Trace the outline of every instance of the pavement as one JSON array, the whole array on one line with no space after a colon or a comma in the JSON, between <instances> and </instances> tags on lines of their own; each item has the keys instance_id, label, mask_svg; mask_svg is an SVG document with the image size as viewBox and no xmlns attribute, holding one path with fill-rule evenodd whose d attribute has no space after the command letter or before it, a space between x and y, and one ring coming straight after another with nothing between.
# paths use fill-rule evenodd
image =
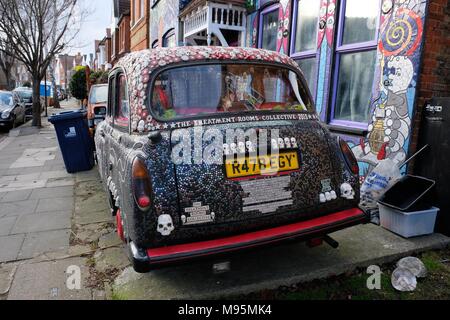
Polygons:
<instances>
[{"instance_id":1,"label":"pavement","mask_svg":"<svg viewBox=\"0 0 450 320\"><path fill-rule=\"evenodd\" d=\"M300 243L291 243L239 253L217 260L207 260L154 271L145 275L136 274L132 269L125 255L123 247L115 233L115 228L97 170L70 175L66 172L52 125L44 120L42 130L24 126L0 141L0 299L19 300L47 300L164 299L213 299L241 295L267 289L273 289L350 272L359 268L393 262L400 258L429 250L446 248L450 243L450 239L439 234L411 239L403 239L375 225L364 225L337 232L331 236L341 243L338 249L323 246L311 249ZM213 264L226 261L230 267L228 272L218 274L213 271ZM75 101L63 104L63 111L76 107Z\"/></svg>"}]
</instances>

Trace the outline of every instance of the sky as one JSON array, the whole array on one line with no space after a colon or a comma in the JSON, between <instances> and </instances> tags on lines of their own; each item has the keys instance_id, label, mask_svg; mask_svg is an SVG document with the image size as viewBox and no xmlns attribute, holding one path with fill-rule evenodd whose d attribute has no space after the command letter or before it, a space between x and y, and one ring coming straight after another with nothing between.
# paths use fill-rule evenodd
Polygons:
<instances>
[{"instance_id":1,"label":"sky","mask_svg":"<svg viewBox=\"0 0 450 320\"><path fill-rule=\"evenodd\" d=\"M79 52L85 54L94 53L94 41L103 39L106 34L106 29L111 25L112 0L81 0L82 4L90 10L90 14L82 26L80 31L74 40L72 46L69 50L69 54L75 54Z\"/></svg>"}]
</instances>

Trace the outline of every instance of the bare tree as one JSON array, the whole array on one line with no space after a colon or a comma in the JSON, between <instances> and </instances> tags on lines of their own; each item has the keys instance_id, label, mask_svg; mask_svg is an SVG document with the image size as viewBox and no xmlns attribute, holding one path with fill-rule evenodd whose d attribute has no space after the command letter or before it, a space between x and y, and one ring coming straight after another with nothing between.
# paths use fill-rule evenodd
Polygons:
<instances>
[{"instance_id":1,"label":"bare tree","mask_svg":"<svg viewBox=\"0 0 450 320\"><path fill-rule=\"evenodd\" d=\"M14 65L15 61L15 59L11 51L11 47L8 42L3 39L0 39L0 67L4 74L7 82L7 89L9 90L13 89L12 84L12 69Z\"/></svg>"},{"instance_id":2,"label":"bare tree","mask_svg":"<svg viewBox=\"0 0 450 320\"><path fill-rule=\"evenodd\" d=\"M41 126L40 84L46 73L49 66L57 55L64 51L73 40L88 12L82 10L78 0L0 0L0 37L6 40L11 44L13 57L24 64L32 76L33 82L33 126Z\"/></svg>"}]
</instances>

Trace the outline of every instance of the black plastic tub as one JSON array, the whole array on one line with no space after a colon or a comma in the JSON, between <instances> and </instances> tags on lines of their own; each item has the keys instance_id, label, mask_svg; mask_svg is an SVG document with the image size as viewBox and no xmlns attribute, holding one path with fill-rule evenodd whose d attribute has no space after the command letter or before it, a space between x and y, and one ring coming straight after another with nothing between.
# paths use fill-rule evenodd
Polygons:
<instances>
[{"instance_id":1,"label":"black plastic tub","mask_svg":"<svg viewBox=\"0 0 450 320\"><path fill-rule=\"evenodd\" d=\"M433 192L435 185L435 181L422 177L407 175L394 185L381 199L379 203L390 208L404 212L412 212L426 210L432 207Z\"/></svg>"}]
</instances>

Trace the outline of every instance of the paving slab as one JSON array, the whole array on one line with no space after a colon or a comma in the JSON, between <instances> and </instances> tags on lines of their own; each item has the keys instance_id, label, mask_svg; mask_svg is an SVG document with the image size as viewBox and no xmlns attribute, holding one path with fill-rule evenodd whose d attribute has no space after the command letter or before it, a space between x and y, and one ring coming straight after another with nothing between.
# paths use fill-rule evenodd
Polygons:
<instances>
[{"instance_id":1,"label":"paving slab","mask_svg":"<svg viewBox=\"0 0 450 320\"><path fill-rule=\"evenodd\" d=\"M0 265L0 296L2 296L8 293L10 289L17 267L16 265L12 264L8 264L6 265Z\"/></svg>"},{"instance_id":2,"label":"paving slab","mask_svg":"<svg viewBox=\"0 0 450 320\"><path fill-rule=\"evenodd\" d=\"M54 179L49 179L47 182L46 187L50 188L55 187L61 187L72 186L76 183L75 182L73 178L56 178Z\"/></svg>"},{"instance_id":3,"label":"paving slab","mask_svg":"<svg viewBox=\"0 0 450 320\"><path fill-rule=\"evenodd\" d=\"M0 263L15 261L16 260L21 248L23 241L24 241L25 235L21 234L23 235L13 235L0 237L1 250L0 251Z\"/></svg>"},{"instance_id":4,"label":"paving slab","mask_svg":"<svg viewBox=\"0 0 450 320\"><path fill-rule=\"evenodd\" d=\"M17 217L6 217L4 218L0 218L0 236L4 236L9 235L17 219ZM1 244L0 246L1 248Z\"/></svg>"},{"instance_id":5,"label":"paving slab","mask_svg":"<svg viewBox=\"0 0 450 320\"><path fill-rule=\"evenodd\" d=\"M23 201L11 203L3 203L0 207L0 215L11 216L25 215L32 214L34 213L37 206L38 202L37 200L26 200L28 201Z\"/></svg>"},{"instance_id":6,"label":"paving slab","mask_svg":"<svg viewBox=\"0 0 450 320\"><path fill-rule=\"evenodd\" d=\"M68 186L64 187L44 188L36 189L32 190L31 194L30 199L44 199L63 198L72 197L74 192L73 187L71 186Z\"/></svg>"},{"instance_id":7,"label":"paving slab","mask_svg":"<svg viewBox=\"0 0 450 320\"><path fill-rule=\"evenodd\" d=\"M13 202L23 201L28 200L33 190L21 190L19 191L9 192L0 199L0 203Z\"/></svg>"},{"instance_id":8,"label":"paving slab","mask_svg":"<svg viewBox=\"0 0 450 320\"><path fill-rule=\"evenodd\" d=\"M17 221L11 232L13 234L31 233L48 231L68 229L71 227L71 223L70 219L67 215L56 213L45 213L47 214L42 214L24 215L20 216Z\"/></svg>"},{"instance_id":9,"label":"paving slab","mask_svg":"<svg viewBox=\"0 0 450 320\"><path fill-rule=\"evenodd\" d=\"M37 233L33 233L27 234L17 259L30 259L38 256L48 252L69 250L70 230L57 230L55 231L49 231Z\"/></svg>"},{"instance_id":10,"label":"paving slab","mask_svg":"<svg viewBox=\"0 0 450 320\"><path fill-rule=\"evenodd\" d=\"M49 171L40 173L40 178L43 179L48 179L65 178L71 178L73 177L64 170L58 170L56 171Z\"/></svg>"},{"instance_id":11,"label":"paving slab","mask_svg":"<svg viewBox=\"0 0 450 320\"><path fill-rule=\"evenodd\" d=\"M0 189L0 191L5 192L14 192L24 190L29 190L37 188L42 188L46 186L47 180L33 180L29 181L12 181L8 183L3 184Z\"/></svg>"},{"instance_id":12,"label":"paving slab","mask_svg":"<svg viewBox=\"0 0 450 320\"><path fill-rule=\"evenodd\" d=\"M48 212L59 211L64 210L64 211L73 209L74 198L72 197L66 197L64 198L40 199L37 207L35 212L37 213L44 212Z\"/></svg>"},{"instance_id":13,"label":"paving slab","mask_svg":"<svg viewBox=\"0 0 450 320\"><path fill-rule=\"evenodd\" d=\"M340 244L339 249L333 249L325 245L312 249L301 243L284 244L279 246L261 248L247 252L235 254L223 259L191 263L182 266L153 271L149 274L139 275L128 269L117 279L114 288L114 295L125 299L213 299L252 293L266 289L276 289L282 286L286 286L342 274L360 268L392 262L409 255L432 249L441 249L449 245L450 239L439 234L412 239L403 239L377 226L371 225L364 225L341 231L332 235ZM212 272L212 264L229 260L231 264L231 271L225 274L217 275Z\"/></svg>"},{"instance_id":14,"label":"paving slab","mask_svg":"<svg viewBox=\"0 0 450 320\"><path fill-rule=\"evenodd\" d=\"M85 287L85 280L88 275L88 270L86 266L86 259L82 258L71 258L73 259L60 260L52 262L46 262L23 264L18 267L8 296L8 300L92 300L92 295L91 290ZM81 290L70 290L67 285L69 278L72 274L68 273L70 267L80 268L81 274Z\"/></svg>"},{"instance_id":15,"label":"paving slab","mask_svg":"<svg viewBox=\"0 0 450 320\"><path fill-rule=\"evenodd\" d=\"M23 174L30 174L35 173L39 169L32 167L28 168L15 168L7 170L6 173L7 176L15 176ZM8 167L9 169L9 166Z\"/></svg>"},{"instance_id":16,"label":"paving slab","mask_svg":"<svg viewBox=\"0 0 450 320\"><path fill-rule=\"evenodd\" d=\"M122 246L122 242L117 233L113 231L113 232L108 233L100 237L99 240L98 245L100 249L112 247Z\"/></svg>"},{"instance_id":17,"label":"paving slab","mask_svg":"<svg viewBox=\"0 0 450 320\"><path fill-rule=\"evenodd\" d=\"M130 266L130 262L125 253L125 250L121 247L116 248L110 248L97 252L94 257L96 265L95 266L96 270L101 272L105 272L111 269L123 269L128 266Z\"/></svg>"}]
</instances>

